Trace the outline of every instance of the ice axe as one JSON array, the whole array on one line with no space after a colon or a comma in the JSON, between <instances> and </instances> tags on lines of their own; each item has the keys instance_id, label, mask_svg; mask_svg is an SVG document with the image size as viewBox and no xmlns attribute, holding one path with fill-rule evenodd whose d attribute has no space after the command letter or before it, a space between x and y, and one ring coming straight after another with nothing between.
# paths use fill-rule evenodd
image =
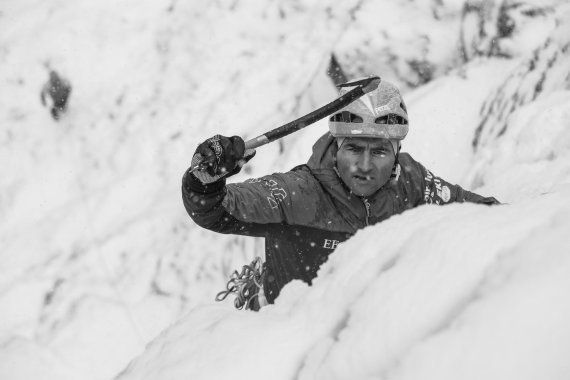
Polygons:
<instances>
[{"instance_id":1,"label":"ice axe","mask_svg":"<svg viewBox=\"0 0 570 380\"><path fill-rule=\"evenodd\" d=\"M337 87L356 87L323 106L295 120L267 132L259 136L245 142L245 156L252 154L255 149L269 143L282 138L307 126L343 108L362 96L376 89L381 82L381 78L377 76L369 76L337 85ZM203 160L189 170L192 172L196 170L201 170L207 166L207 162Z\"/></svg>"}]
</instances>

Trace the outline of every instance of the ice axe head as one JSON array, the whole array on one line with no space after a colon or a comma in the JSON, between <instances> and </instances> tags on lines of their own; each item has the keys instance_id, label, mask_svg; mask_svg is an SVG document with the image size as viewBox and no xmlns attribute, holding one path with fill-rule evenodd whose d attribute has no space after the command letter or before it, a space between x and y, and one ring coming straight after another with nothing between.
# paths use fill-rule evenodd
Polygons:
<instances>
[{"instance_id":1,"label":"ice axe head","mask_svg":"<svg viewBox=\"0 0 570 380\"><path fill-rule=\"evenodd\" d=\"M365 94L370 92L374 90L378 87L381 82L381 78L377 76L369 76L360 78L340 84L336 87L342 88L349 87L353 87L360 86L362 90Z\"/></svg>"}]
</instances>

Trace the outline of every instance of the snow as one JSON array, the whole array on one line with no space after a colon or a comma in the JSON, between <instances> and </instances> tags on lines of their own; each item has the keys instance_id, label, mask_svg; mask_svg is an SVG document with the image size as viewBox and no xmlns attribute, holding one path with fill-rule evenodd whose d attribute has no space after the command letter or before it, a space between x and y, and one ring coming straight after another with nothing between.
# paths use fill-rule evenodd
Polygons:
<instances>
[{"instance_id":1,"label":"snow","mask_svg":"<svg viewBox=\"0 0 570 380\"><path fill-rule=\"evenodd\" d=\"M405 141L405 149L412 153L414 157L429 168L437 168L437 175L450 181L459 183L464 181L465 173L473 166L472 138L479 120L479 109L471 105L476 104L482 104L491 90L495 88L497 82L504 80L519 62L515 60L509 61L495 58L491 60L480 61L476 60L464 66L461 71L454 71L441 80L436 80L411 93L409 97L405 99L408 103L410 123L414 123L414 128ZM472 85L478 83L477 87Z\"/></svg>"},{"instance_id":2,"label":"snow","mask_svg":"<svg viewBox=\"0 0 570 380\"><path fill-rule=\"evenodd\" d=\"M484 187L484 191L492 192L505 201L514 202L519 202L539 194L552 192L570 176L570 168L568 164L570 160L570 137L568 130L570 91L564 90L554 92L526 106L521 108L511 115L510 126L498 144L492 148L493 152L479 163L483 168L478 170L485 173L482 181L488 184Z\"/></svg>"},{"instance_id":3,"label":"snow","mask_svg":"<svg viewBox=\"0 0 570 380\"><path fill-rule=\"evenodd\" d=\"M568 360L570 305L564 291L569 288L570 135L569 14L565 1L529 2L506 9L515 26L512 36L498 36L499 3L467 1L473 13L465 14L464 1L374 2L293 1L258 4L240 2L66 1L7 0L0 10L0 126L0 378L11 380L38 378L46 379L283 378L315 379L368 378L404 379L413 378L567 379L570 375ZM184 212L180 198L180 179L198 142L217 132L250 138L293 119L331 100L337 93L324 73L332 51L350 76L373 72L403 87L412 127L403 147L436 174L485 195L492 195L509 204L491 208L472 205L424 206L364 230L338 248L322 268L312 288L298 281L286 286L276 303L256 313L237 312L230 302L212 303L232 271L262 252L261 241L212 233L196 227ZM263 149L235 180L291 168L307 159L313 141L328 129L324 120ZM68 113L57 123L40 103L39 93L48 76L48 67L56 70L73 84ZM479 33L477 17L484 17L486 33Z\"/></svg>"},{"instance_id":4,"label":"snow","mask_svg":"<svg viewBox=\"0 0 570 380\"><path fill-rule=\"evenodd\" d=\"M275 305L266 307L259 313L235 313L222 306L201 307L161 334L119 379L142 379L181 378L187 373L198 379L225 378L247 373L247 379L278 378L318 379L375 378L403 379L421 377L444 379L465 378L566 379L570 369L566 355L570 347L570 330L565 322L570 316L566 293L570 285L567 231L570 224L567 216L570 209L567 191L534 199L525 203L491 208L473 205L424 206L359 232L354 238L342 244L323 267L312 287L297 282L287 286Z\"/></svg>"}]
</instances>

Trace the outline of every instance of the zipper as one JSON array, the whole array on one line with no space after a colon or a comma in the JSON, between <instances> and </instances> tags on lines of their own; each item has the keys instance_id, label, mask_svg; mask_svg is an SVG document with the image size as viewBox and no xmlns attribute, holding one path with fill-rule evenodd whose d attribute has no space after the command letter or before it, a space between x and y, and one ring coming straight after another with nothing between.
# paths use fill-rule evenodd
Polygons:
<instances>
[{"instance_id":1,"label":"zipper","mask_svg":"<svg viewBox=\"0 0 570 380\"><path fill-rule=\"evenodd\" d=\"M365 198L362 198L362 200L365 206L366 212L366 216L365 221L367 226L369 226L370 209L370 205L369 201Z\"/></svg>"}]
</instances>

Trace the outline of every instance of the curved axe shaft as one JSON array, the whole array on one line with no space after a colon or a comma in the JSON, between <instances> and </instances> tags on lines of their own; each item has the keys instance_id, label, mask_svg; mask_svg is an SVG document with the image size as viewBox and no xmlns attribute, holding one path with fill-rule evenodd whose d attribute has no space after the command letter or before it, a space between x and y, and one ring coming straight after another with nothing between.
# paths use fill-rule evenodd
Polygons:
<instances>
[{"instance_id":1,"label":"curved axe shaft","mask_svg":"<svg viewBox=\"0 0 570 380\"><path fill-rule=\"evenodd\" d=\"M284 137L305 127L343 108L365 94L375 90L381 82L381 78L376 75L367 77L347 82L337 87L355 87L346 93L340 96L331 102L295 120L267 132L259 136L245 142L246 156L252 154L254 149ZM203 161L198 164L189 171L191 172L197 169L200 170L205 166Z\"/></svg>"}]
</instances>

